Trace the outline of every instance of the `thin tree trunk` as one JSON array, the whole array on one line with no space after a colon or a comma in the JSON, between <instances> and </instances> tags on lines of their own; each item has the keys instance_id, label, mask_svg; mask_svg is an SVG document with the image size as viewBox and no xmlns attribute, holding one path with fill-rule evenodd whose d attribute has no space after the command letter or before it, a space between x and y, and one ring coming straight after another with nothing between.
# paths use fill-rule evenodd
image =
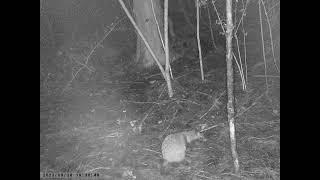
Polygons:
<instances>
[{"instance_id":1,"label":"thin tree trunk","mask_svg":"<svg viewBox=\"0 0 320 180\"><path fill-rule=\"evenodd\" d=\"M232 38L233 32L232 11L232 0L226 0L226 13L227 17L226 34L226 46L227 54L226 52L227 74L227 89L228 101L227 103L228 117L230 132L231 151L233 159L235 172L236 175L239 175L239 166L238 155L236 149L235 125L234 112L234 103L233 86L234 82L233 75L233 69L232 58L233 60L232 51Z\"/></svg>"},{"instance_id":2,"label":"thin tree trunk","mask_svg":"<svg viewBox=\"0 0 320 180\"><path fill-rule=\"evenodd\" d=\"M213 26L211 20L212 22L211 17L211 15L209 5L208 3L207 7L206 7L209 20L209 24L210 24L209 28L210 28L211 39L213 46L216 52L217 48L214 38L213 30Z\"/></svg>"},{"instance_id":3,"label":"thin tree trunk","mask_svg":"<svg viewBox=\"0 0 320 180\"><path fill-rule=\"evenodd\" d=\"M165 55L166 59L165 74L165 78L167 83L168 89L168 93L169 97L171 97L173 96L173 92L171 83L170 70L169 50L169 46L168 31L168 0L164 0L164 26L165 44Z\"/></svg>"},{"instance_id":4,"label":"thin tree trunk","mask_svg":"<svg viewBox=\"0 0 320 180\"><path fill-rule=\"evenodd\" d=\"M196 5L196 9L197 25L197 40L198 48L199 60L200 66L201 78L203 82L204 80L204 74L203 69L202 54L201 48L200 35L200 27L199 23L200 19L200 15L199 15L200 13L199 0L195 0Z\"/></svg>"}]
</instances>

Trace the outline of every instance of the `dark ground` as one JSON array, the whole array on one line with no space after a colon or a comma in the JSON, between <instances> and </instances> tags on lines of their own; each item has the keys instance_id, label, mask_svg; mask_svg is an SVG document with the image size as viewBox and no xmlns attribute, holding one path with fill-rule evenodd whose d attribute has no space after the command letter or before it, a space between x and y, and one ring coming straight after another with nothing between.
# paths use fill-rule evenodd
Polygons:
<instances>
[{"instance_id":1,"label":"dark ground","mask_svg":"<svg viewBox=\"0 0 320 180\"><path fill-rule=\"evenodd\" d=\"M205 81L201 82L197 59L185 57L173 62L174 79L173 84L175 96L171 99L168 98L165 83L157 71L134 72L131 64L124 61L107 66L112 68L107 71L97 70L93 73L83 72L82 77L72 82L72 87L66 88L64 92L53 89L56 79L48 77L46 84L41 84L40 92L40 170L52 172L99 172L102 177L114 179L168 179L227 179L232 177L232 159L230 155L226 109L226 86L223 56L213 54L204 59L205 75ZM277 79L272 81L273 85L267 95L264 85L264 78L252 78L246 92L242 90L239 76L236 72L235 94L236 98L236 127L241 170L243 178L252 179L278 179L280 166L280 116L279 89ZM161 159L160 146L165 135L193 128L216 126L204 133L207 141L192 143L187 152L190 162L173 168L170 174L165 176L160 174Z\"/></svg>"}]
</instances>

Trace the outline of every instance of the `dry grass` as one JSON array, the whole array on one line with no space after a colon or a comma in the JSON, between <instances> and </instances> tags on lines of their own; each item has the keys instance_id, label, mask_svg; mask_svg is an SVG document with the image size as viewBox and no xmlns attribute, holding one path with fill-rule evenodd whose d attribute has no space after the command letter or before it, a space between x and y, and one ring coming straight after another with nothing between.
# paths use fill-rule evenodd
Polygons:
<instances>
[{"instance_id":1,"label":"dry grass","mask_svg":"<svg viewBox=\"0 0 320 180\"><path fill-rule=\"evenodd\" d=\"M164 94L165 86L163 82L157 81L140 92L145 95L137 96L140 87L136 84L122 84L121 87L126 94L121 104L105 104L112 101L111 97L120 96L116 91L110 91L96 87L96 93L90 97L88 93L86 98L75 96L75 101L62 101L56 105L66 112L64 117L57 115L53 122L41 135L41 141L40 170L54 172L99 172L102 177L120 179L163 179L185 177L192 177L196 179L227 179L232 177L232 160L229 152L228 131L226 116L224 111L226 96L224 92L223 71L217 70L206 73L206 78L215 80L199 83L199 72L175 75L178 79L174 82L176 96L171 100ZM280 164L279 109L275 109L266 95L262 90L256 89L244 94L240 89L236 92L237 112L236 124L239 156L241 164L241 170L243 178L252 179L277 179L279 175ZM204 132L207 142L194 142L188 148L186 162L172 168L169 175L164 176L160 174L161 160L160 145L165 135L191 128L200 127L205 128L215 125L219 125Z\"/></svg>"}]
</instances>

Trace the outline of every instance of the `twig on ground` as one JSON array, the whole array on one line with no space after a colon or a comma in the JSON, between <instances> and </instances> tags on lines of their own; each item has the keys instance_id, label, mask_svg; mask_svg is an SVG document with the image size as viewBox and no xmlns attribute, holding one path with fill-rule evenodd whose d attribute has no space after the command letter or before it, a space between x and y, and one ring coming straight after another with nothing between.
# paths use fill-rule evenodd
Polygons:
<instances>
[{"instance_id":1,"label":"twig on ground","mask_svg":"<svg viewBox=\"0 0 320 180\"><path fill-rule=\"evenodd\" d=\"M210 108L209 107L208 111L203 114L199 119L201 119L205 116L214 108L218 108L218 105L222 104L219 102L219 100L225 93L225 91L223 91L218 98L214 100L214 102Z\"/></svg>"},{"instance_id":2,"label":"twig on ground","mask_svg":"<svg viewBox=\"0 0 320 180\"><path fill-rule=\"evenodd\" d=\"M233 117L236 118L240 116L246 112L250 109L257 104L257 102L268 92L265 92L261 94L255 101L255 102L252 103L249 107L245 109L241 112L238 113Z\"/></svg>"}]
</instances>

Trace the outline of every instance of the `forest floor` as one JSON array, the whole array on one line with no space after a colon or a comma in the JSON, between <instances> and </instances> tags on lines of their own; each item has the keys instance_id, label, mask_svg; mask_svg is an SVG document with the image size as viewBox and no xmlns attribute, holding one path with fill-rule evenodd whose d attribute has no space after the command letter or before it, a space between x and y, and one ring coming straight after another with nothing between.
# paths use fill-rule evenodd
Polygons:
<instances>
[{"instance_id":1,"label":"forest floor","mask_svg":"<svg viewBox=\"0 0 320 180\"><path fill-rule=\"evenodd\" d=\"M243 91L239 74L235 70L235 119L237 144L241 173L241 178L233 174L233 163L230 151L229 131L226 110L226 81L224 61L224 56L212 54L204 58L205 76L205 81L201 81L198 61L194 58L182 57L173 63L173 79L174 98L168 98L165 81L155 69L143 72L137 72L127 60L118 60L103 64L92 73L84 71L78 74L78 78L67 86L67 81L61 81L58 69L51 77L40 74L40 172L99 173L101 179L137 179L141 180L160 179L280 179L280 78L269 79L267 92L265 78L259 76L249 75L247 89ZM203 132L207 141L197 141L187 146L187 161L171 168L169 174L160 174L162 164L161 143L166 135L187 129L209 129Z\"/></svg>"}]
</instances>

